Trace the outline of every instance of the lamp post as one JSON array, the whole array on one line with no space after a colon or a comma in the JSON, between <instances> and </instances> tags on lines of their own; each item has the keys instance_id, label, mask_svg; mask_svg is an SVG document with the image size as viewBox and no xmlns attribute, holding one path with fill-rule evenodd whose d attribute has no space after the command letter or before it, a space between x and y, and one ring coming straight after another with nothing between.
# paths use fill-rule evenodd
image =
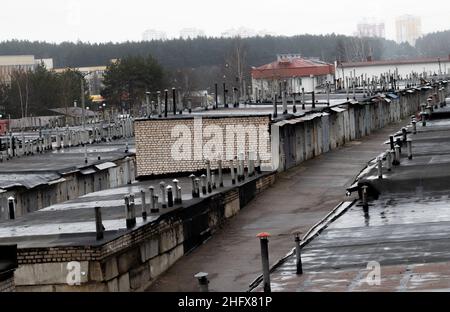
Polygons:
<instances>
[{"instance_id":1,"label":"lamp post","mask_svg":"<svg viewBox=\"0 0 450 312\"><path fill-rule=\"evenodd\" d=\"M224 79L223 86L223 91L224 103L224 107L227 108L228 106L226 96L227 91L226 89L226 85L225 81L226 77L224 74L223 79Z\"/></svg>"}]
</instances>

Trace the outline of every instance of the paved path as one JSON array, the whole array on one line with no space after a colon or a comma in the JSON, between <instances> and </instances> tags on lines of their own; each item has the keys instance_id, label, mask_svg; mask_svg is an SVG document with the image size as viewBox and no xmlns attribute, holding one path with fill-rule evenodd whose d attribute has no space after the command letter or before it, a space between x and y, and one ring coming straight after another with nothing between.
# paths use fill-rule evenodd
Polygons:
<instances>
[{"instance_id":1,"label":"paved path","mask_svg":"<svg viewBox=\"0 0 450 312\"><path fill-rule=\"evenodd\" d=\"M325 216L345 198L345 188L351 184L356 176L369 160L387 149L382 143L388 139L389 134L396 132L401 124L396 124L387 127L361 140L351 142L342 148L325 154L308 161L280 175L275 185L256 198L235 217L227 222L211 239L195 250L181 259L156 281L148 290L153 291L198 291L197 282L193 275L201 271L209 273L210 291L246 291L249 285L261 272L260 248L256 234L262 231L266 231L272 234L269 244L270 259L271 265L283 257L294 247L292 232L297 229L304 233Z\"/></svg>"}]
</instances>

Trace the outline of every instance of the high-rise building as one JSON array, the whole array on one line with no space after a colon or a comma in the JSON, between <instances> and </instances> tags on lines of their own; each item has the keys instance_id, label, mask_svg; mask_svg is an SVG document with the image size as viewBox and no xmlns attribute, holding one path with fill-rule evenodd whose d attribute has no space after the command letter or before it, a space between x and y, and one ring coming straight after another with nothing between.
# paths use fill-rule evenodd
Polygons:
<instances>
[{"instance_id":1,"label":"high-rise building","mask_svg":"<svg viewBox=\"0 0 450 312\"><path fill-rule=\"evenodd\" d=\"M250 28L244 27L243 27L236 28L232 28L227 30L221 34L222 37L229 38L239 37L243 38L254 37L257 35L257 32L254 30Z\"/></svg>"},{"instance_id":2,"label":"high-rise building","mask_svg":"<svg viewBox=\"0 0 450 312\"><path fill-rule=\"evenodd\" d=\"M180 38L185 39L193 39L199 37L203 37L205 36L205 32L203 30L195 28L184 28L180 30Z\"/></svg>"},{"instance_id":3,"label":"high-rise building","mask_svg":"<svg viewBox=\"0 0 450 312\"><path fill-rule=\"evenodd\" d=\"M421 24L421 18L416 16L408 15L404 15L396 19L396 32L397 42L400 43L408 42L410 45L414 46L417 39L422 35Z\"/></svg>"},{"instance_id":4,"label":"high-rise building","mask_svg":"<svg viewBox=\"0 0 450 312\"><path fill-rule=\"evenodd\" d=\"M356 36L362 38L362 37L377 38L385 38L385 23L383 22L373 22L365 20L366 21L358 22L357 27Z\"/></svg>"},{"instance_id":5,"label":"high-rise building","mask_svg":"<svg viewBox=\"0 0 450 312\"><path fill-rule=\"evenodd\" d=\"M167 40L167 35L165 32L153 29L147 29L143 34L143 41L163 40Z\"/></svg>"}]
</instances>

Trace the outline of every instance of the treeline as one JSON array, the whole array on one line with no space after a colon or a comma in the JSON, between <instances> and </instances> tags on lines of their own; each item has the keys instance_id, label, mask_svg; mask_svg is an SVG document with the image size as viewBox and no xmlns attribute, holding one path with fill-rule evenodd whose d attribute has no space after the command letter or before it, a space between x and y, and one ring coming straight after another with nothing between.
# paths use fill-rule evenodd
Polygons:
<instances>
[{"instance_id":1,"label":"treeline","mask_svg":"<svg viewBox=\"0 0 450 312\"><path fill-rule=\"evenodd\" d=\"M450 53L450 30L447 31L437 32L429 34L418 39L416 43L416 48L420 55L427 56L448 56Z\"/></svg>"},{"instance_id":2,"label":"treeline","mask_svg":"<svg viewBox=\"0 0 450 312\"><path fill-rule=\"evenodd\" d=\"M190 95L192 91L205 90L213 94L216 82L220 88L224 82L228 89L237 88L241 97L249 92L251 67L265 64L274 60L277 54L292 53L299 53L306 57L316 57L329 62L363 61L370 57L375 60L418 57L423 56L447 56L450 52L450 30L427 35L419 39L415 48L407 43L399 44L389 40L369 38L359 38L333 34L327 35L272 36L245 38L217 38L177 39L165 41L111 43L75 43L65 42L60 44L12 40L0 43L0 55L32 54L37 58L53 58L55 67L76 67L105 65L109 66L104 89L100 92L110 103L119 107L124 101L135 106L143 100L146 90L151 91L153 95L155 91L173 87L180 89L183 95ZM39 66L37 72L18 73L10 85L0 85L0 104L5 110L18 117L33 114L45 114L49 107L64 107L80 97L80 73L69 71L64 75L50 72ZM111 65L111 59L128 59L121 66Z\"/></svg>"},{"instance_id":3,"label":"treeline","mask_svg":"<svg viewBox=\"0 0 450 312\"><path fill-rule=\"evenodd\" d=\"M32 54L40 58L53 58L56 67L79 67L84 66L107 65L110 60L130 55L137 56L146 56L150 54L164 67L170 70L181 68L222 65L236 38L197 38L188 40L178 39L163 41L110 43L87 43L79 42L75 43L65 42L60 44L12 40L0 43L0 55L17 54ZM332 34L328 35L301 35L289 37L279 36L254 37L241 39L246 47L247 51L247 61L250 66L258 66L273 60L276 54L285 53L300 53L307 57L319 57L326 61L332 62L338 59L345 61L358 61L365 57L370 56L374 59L384 59L414 56L424 54L420 49L416 49L407 44L399 45L392 41L381 39L362 39L340 35ZM433 53L429 49L424 46L424 52Z\"/></svg>"}]
</instances>

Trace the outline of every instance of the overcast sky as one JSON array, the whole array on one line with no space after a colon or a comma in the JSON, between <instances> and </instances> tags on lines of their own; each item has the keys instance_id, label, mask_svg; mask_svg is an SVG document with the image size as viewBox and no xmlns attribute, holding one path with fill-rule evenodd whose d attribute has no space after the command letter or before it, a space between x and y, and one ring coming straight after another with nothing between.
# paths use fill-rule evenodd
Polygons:
<instances>
[{"instance_id":1,"label":"overcast sky","mask_svg":"<svg viewBox=\"0 0 450 312\"><path fill-rule=\"evenodd\" d=\"M338 33L352 35L358 22L364 18L373 18L386 23L386 34L388 38L395 39L395 17L406 14L419 15L422 19L423 33L450 29L450 0L427 1L409 0L361 0L357 1L343 0L330 1L326 0L221 0L93 0L2 0L0 10L0 40L23 39L57 42L78 40L94 42L141 40L143 32L147 29L154 29L165 31L169 37L178 36L180 28L193 27L201 29L209 36L216 36L231 28L247 27L257 30L266 30L280 35Z\"/></svg>"}]
</instances>

